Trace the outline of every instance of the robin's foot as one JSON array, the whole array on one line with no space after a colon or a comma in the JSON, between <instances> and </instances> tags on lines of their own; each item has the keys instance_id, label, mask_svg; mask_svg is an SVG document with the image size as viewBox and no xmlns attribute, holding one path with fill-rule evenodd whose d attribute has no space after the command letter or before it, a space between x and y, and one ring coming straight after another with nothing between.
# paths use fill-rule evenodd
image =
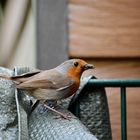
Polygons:
<instances>
[{"instance_id":1,"label":"robin's foot","mask_svg":"<svg viewBox=\"0 0 140 140\"><path fill-rule=\"evenodd\" d=\"M73 116L66 114L62 114L58 116L53 117L56 119L64 118L65 119L70 121L73 117Z\"/></svg>"}]
</instances>

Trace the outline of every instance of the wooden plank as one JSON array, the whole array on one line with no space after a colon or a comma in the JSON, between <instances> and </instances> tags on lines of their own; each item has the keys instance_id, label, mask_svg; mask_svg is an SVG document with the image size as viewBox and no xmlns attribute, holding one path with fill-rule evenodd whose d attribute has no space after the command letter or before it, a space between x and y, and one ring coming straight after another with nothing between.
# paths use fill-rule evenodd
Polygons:
<instances>
[{"instance_id":1,"label":"wooden plank","mask_svg":"<svg viewBox=\"0 0 140 140\"><path fill-rule=\"evenodd\" d=\"M111 0L113 1L106 0L102 1L80 0L70 0L69 8L70 10L69 18L70 24L69 22L70 36L70 42L69 55L72 57L128 57L140 57L140 7L140 1L136 0L130 1L132 0Z\"/></svg>"},{"instance_id":2,"label":"wooden plank","mask_svg":"<svg viewBox=\"0 0 140 140\"><path fill-rule=\"evenodd\" d=\"M36 10L37 18L36 16L37 24L37 38L36 36L37 42L37 66L42 69L46 69L52 68L56 66L65 60L68 59L68 41L67 36L68 38L67 31L67 0L58 0L60 1L52 0L40 0L38 1L36 0Z\"/></svg>"}]
</instances>

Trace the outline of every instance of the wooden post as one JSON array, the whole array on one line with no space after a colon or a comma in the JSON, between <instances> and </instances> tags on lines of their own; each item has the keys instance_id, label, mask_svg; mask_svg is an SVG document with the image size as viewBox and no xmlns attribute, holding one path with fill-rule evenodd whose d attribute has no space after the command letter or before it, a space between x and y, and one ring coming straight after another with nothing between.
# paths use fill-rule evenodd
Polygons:
<instances>
[{"instance_id":1,"label":"wooden post","mask_svg":"<svg viewBox=\"0 0 140 140\"><path fill-rule=\"evenodd\" d=\"M67 21L68 15L68 0L36 0L36 11L36 35L37 55L37 67L41 69L48 69L52 68L56 66L65 60L68 59L68 27L68 19Z\"/></svg>"}]
</instances>

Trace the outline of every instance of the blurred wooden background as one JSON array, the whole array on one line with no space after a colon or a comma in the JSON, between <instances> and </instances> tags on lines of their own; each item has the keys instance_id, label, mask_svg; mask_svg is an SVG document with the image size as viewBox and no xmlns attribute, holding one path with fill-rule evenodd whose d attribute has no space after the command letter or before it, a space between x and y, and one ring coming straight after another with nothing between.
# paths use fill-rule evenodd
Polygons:
<instances>
[{"instance_id":1,"label":"blurred wooden background","mask_svg":"<svg viewBox=\"0 0 140 140\"><path fill-rule=\"evenodd\" d=\"M70 40L69 53L70 58L77 57L84 58L95 65L96 69L95 70L94 75L99 78L140 78L140 0L106 0L102 1L96 0L70 0L69 9L70 9L69 20ZM128 140L140 140L140 109L139 111L140 103L140 89L127 89L127 101L128 105L127 109L128 123ZM109 104L111 120L113 136L113 140L119 140L120 138L120 89L107 89L107 93Z\"/></svg>"},{"instance_id":2,"label":"blurred wooden background","mask_svg":"<svg viewBox=\"0 0 140 140\"><path fill-rule=\"evenodd\" d=\"M28 66L35 67L36 63L36 58L35 39L35 35L34 17L32 8L31 4L31 0L0 0L0 8L1 6L0 15L0 61L0 65L7 67L13 68L15 65L18 66Z\"/></svg>"},{"instance_id":3,"label":"blurred wooden background","mask_svg":"<svg viewBox=\"0 0 140 140\"><path fill-rule=\"evenodd\" d=\"M71 58L79 57L83 58L96 66L96 68L93 73L96 77L101 78L140 78L140 0L106 0L102 1L98 0L69 0L68 7L68 16L66 11L68 26L68 37L69 38L65 37L68 44L65 41L65 45L67 52L64 58L66 59L66 55ZM38 60L38 56L36 54L40 53L38 48L41 47L36 44L35 35L36 35L35 28L35 17L33 9L33 3L29 0L21 0L23 1L15 0L0 0L0 65L6 67L13 68L15 65L20 66L25 66L36 67L36 61ZM128 140L140 140L140 109L139 111L140 103L140 89L127 89L127 101L128 105L127 109L128 117ZM113 136L113 140L117 140L120 139L120 100L119 89L107 89L107 93L109 104ZM48 46L50 43L46 44L45 40L51 40L51 42L55 42L52 37L52 41L47 35L52 33L46 33L46 24L49 26L47 20L39 18L47 23L45 24L41 24L43 30L40 39L42 38L44 42L44 48L41 50L44 52L41 59L46 58L45 54L49 55L47 59L51 58L51 52L49 52L48 48L53 46ZM45 67L48 60L44 59L41 65ZM40 2L50 2L54 0L40 0ZM49 17L49 13L45 13L47 19ZM55 46L54 48L54 52L59 49ZM56 16L57 12L54 12L53 16ZM53 59L49 61L56 63ZM54 11L59 9L55 9L55 5L54 4ZM44 9L44 13L48 11ZM56 25L50 22L51 25ZM59 23L58 25L60 28L61 26ZM51 28L53 30L53 34L56 32ZM52 43L52 45L58 45L53 43ZM63 0L64 3L68 2ZM62 60L61 56L58 57ZM55 19L53 22L57 22Z\"/></svg>"}]
</instances>

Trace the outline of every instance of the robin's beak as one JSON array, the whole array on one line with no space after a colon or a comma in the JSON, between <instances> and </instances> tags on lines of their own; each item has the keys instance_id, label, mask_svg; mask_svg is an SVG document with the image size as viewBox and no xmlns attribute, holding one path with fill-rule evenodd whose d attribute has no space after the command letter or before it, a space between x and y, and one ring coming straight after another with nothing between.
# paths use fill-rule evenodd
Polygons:
<instances>
[{"instance_id":1,"label":"robin's beak","mask_svg":"<svg viewBox=\"0 0 140 140\"><path fill-rule=\"evenodd\" d=\"M91 64L85 64L84 66L84 70L93 69L94 69L94 66Z\"/></svg>"}]
</instances>

